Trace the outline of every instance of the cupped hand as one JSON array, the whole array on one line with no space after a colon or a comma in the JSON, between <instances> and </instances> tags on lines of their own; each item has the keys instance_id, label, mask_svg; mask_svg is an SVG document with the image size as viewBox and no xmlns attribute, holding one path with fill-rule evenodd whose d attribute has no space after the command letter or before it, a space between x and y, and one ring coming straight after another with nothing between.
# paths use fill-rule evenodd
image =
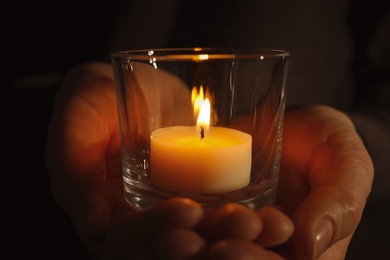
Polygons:
<instances>
[{"instance_id":1,"label":"cupped hand","mask_svg":"<svg viewBox=\"0 0 390 260\"><path fill-rule=\"evenodd\" d=\"M152 241L155 235L173 228L189 229L197 224L203 214L202 208L194 202L183 198L172 199L150 210L140 212L130 209L123 196L118 128L115 95L110 67L102 64L87 64L79 67L68 73L57 96L47 138L46 155L46 162L51 181L52 191L57 202L69 215L79 235L92 254L100 254L106 256L110 259L122 259L144 252L152 252ZM182 255L191 254L203 247L203 239L189 232L181 234L182 241L191 240L191 247L186 247L187 243L183 243L183 247L177 253Z\"/></svg>"},{"instance_id":2,"label":"cupped hand","mask_svg":"<svg viewBox=\"0 0 390 260\"><path fill-rule=\"evenodd\" d=\"M281 163L281 169L277 205L287 209L291 214L295 227L295 231L291 242L294 252L290 257L296 259L316 259L320 256L324 259L344 259L349 242L360 220L363 209L370 191L373 179L373 168L371 160L363 143L350 120L344 113L325 106L301 107L287 112L285 118Z\"/></svg>"}]
</instances>

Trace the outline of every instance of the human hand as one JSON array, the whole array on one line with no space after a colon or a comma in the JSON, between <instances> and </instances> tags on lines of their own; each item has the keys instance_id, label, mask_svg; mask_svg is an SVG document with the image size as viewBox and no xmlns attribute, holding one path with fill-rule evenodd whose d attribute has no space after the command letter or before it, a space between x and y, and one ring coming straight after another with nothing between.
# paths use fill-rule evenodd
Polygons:
<instances>
[{"instance_id":1,"label":"human hand","mask_svg":"<svg viewBox=\"0 0 390 260\"><path fill-rule=\"evenodd\" d=\"M111 259L136 258L146 259L158 255L168 259L175 259L199 256L210 257L214 259L236 259L244 255L259 256L277 259L277 255L271 251L264 249L264 246L273 246L283 243L291 236L293 228L291 221L280 212L273 209L264 209L256 213L242 206L230 204L205 214L202 208L194 202L183 198L169 200L147 211L134 211L128 205L123 196L120 149L114 86L110 66L103 64L90 64L76 68L65 78L56 100L47 140L46 155L46 163L50 176L53 194L57 202L69 215L81 239L92 254L100 254Z\"/></svg>"},{"instance_id":2,"label":"human hand","mask_svg":"<svg viewBox=\"0 0 390 260\"><path fill-rule=\"evenodd\" d=\"M291 243L293 248L293 253L289 257L296 259L315 259L321 255L321 259L344 259L350 240L358 224L373 181L373 168L371 160L361 140L352 123L346 115L334 109L323 106L315 106L295 109L286 113L285 119L282 152L278 199L276 204L288 210L294 222L295 230Z\"/></svg>"},{"instance_id":3,"label":"human hand","mask_svg":"<svg viewBox=\"0 0 390 260\"><path fill-rule=\"evenodd\" d=\"M195 203L186 199L179 199L168 201L149 211L139 212L132 211L128 206L123 197L120 154L115 102L115 95L110 67L99 64L94 64L80 67L69 73L63 85L58 94L48 135L46 151L46 160L52 187L52 191L56 200L69 215L79 235L91 252L102 254L114 259L141 253L146 250L155 234L171 228L179 228L188 229L195 225L203 215L202 209ZM191 240L191 249L196 250L202 246L203 241L197 236L188 232L182 235L182 241Z\"/></svg>"}]
</instances>

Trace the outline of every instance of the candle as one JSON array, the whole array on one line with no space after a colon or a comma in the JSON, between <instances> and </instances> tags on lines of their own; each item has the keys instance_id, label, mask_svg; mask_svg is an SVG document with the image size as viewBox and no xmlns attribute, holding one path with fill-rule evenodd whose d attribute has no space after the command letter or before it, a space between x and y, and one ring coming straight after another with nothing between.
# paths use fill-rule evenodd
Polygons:
<instances>
[{"instance_id":1,"label":"candle","mask_svg":"<svg viewBox=\"0 0 390 260\"><path fill-rule=\"evenodd\" d=\"M243 132L232 129L220 127L211 127L206 137L202 139L197 136L197 130L195 126L175 126L173 127L161 128L153 132L151 136L151 152L150 156L151 164L151 180L154 185L164 190L168 191L186 193L223 193L239 189L248 185L250 180L251 164L251 136Z\"/></svg>"},{"instance_id":2,"label":"candle","mask_svg":"<svg viewBox=\"0 0 390 260\"><path fill-rule=\"evenodd\" d=\"M209 127L210 109L210 104L204 103L200 109L197 126L176 126L157 129L151 135L150 165L151 169L151 180L153 185L167 191L182 193L210 194L215 193L223 193L240 189L248 185L250 180L251 166L251 153L252 139L249 134L234 129L222 127ZM208 118L203 117L208 114Z\"/></svg>"}]
</instances>

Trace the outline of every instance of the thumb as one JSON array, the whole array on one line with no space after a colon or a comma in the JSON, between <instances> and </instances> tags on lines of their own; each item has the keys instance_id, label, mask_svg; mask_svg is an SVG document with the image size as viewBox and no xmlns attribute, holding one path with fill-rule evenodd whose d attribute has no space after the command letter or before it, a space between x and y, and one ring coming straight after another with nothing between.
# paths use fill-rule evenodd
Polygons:
<instances>
[{"instance_id":1,"label":"thumb","mask_svg":"<svg viewBox=\"0 0 390 260\"><path fill-rule=\"evenodd\" d=\"M362 207L360 203L352 202L356 199L340 199L346 196L332 188L322 188L310 194L303 204L297 209L293 217L295 225L295 232L292 239L293 246L297 259L316 259L331 246L337 242L351 236L354 232L361 218Z\"/></svg>"},{"instance_id":2,"label":"thumb","mask_svg":"<svg viewBox=\"0 0 390 260\"><path fill-rule=\"evenodd\" d=\"M316 259L327 249L337 242L353 235L360 221L363 210L369 193L372 180L371 176L373 171L372 165L366 151L362 146L357 136L349 131L330 136L327 142L317 153L313 160L311 167L309 181L310 191L308 195L294 213L293 218L295 223L296 231L293 237L293 244L294 250L300 259ZM340 145L341 140L346 140L347 145Z\"/></svg>"}]
</instances>

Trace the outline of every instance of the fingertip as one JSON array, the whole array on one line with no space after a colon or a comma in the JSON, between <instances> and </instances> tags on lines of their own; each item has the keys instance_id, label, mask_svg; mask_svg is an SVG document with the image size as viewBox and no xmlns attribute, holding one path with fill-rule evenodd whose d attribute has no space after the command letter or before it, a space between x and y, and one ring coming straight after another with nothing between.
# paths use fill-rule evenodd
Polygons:
<instances>
[{"instance_id":1,"label":"fingertip","mask_svg":"<svg viewBox=\"0 0 390 260\"><path fill-rule=\"evenodd\" d=\"M326 187L312 192L302 205L296 211L293 217L296 229L293 236L292 241L295 253L302 259L311 259L319 256L325 251L339 241L353 234L356 229L359 220L360 210L357 211L358 206L349 206L353 203L347 200L346 195L335 189Z\"/></svg>"},{"instance_id":2,"label":"fingertip","mask_svg":"<svg viewBox=\"0 0 390 260\"><path fill-rule=\"evenodd\" d=\"M262 223L263 227L262 231L259 236L256 240L256 242L265 247L274 247L282 244L288 241L289 238L293 235L294 231L294 225L291 219L284 214L284 213L277 209L272 207L264 207L257 211L257 214L260 219Z\"/></svg>"},{"instance_id":3,"label":"fingertip","mask_svg":"<svg viewBox=\"0 0 390 260\"><path fill-rule=\"evenodd\" d=\"M222 223L221 228L225 229L226 235L229 238L233 238L242 239L246 240L251 241L257 237L261 231L263 227L261 222L254 211L242 205L238 204L228 204L226 208L226 215L222 216Z\"/></svg>"},{"instance_id":4,"label":"fingertip","mask_svg":"<svg viewBox=\"0 0 390 260\"><path fill-rule=\"evenodd\" d=\"M315 241L313 253L313 259L316 258L322 254L331 244L333 237L333 226L332 222L328 219L325 219L321 221L320 222L315 229Z\"/></svg>"},{"instance_id":5,"label":"fingertip","mask_svg":"<svg viewBox=\"0 0 390 260\"><path fill-rule=\"evenodd\" d=\"M316 259L329 248L331 247L334 242L334 230L332 221L326 218L319 221L315 224L308 222L306 228L301 227L301 228L298 227L296 232L293 237L292 242L295 254L299 259Z\"/></svg>"},{"instance_id":6,"label":"fingertip","mask_svg":"<svg viewBox=\"0 0 390 260\"><path fill-rule=\"evenodd\" d=\"M262 224L254 211L242 205L234 203L231 203L217 209L205 216L201 224L197 228L208 241L215 241L221 239L241 239L251 241L258 236L262 228Z\"/></svg>"},{"instance_id":7,"label":"fingertip","mask_svg":"<svg viewBox=\"0 0 390 260\"><path fill-rule=\"evenodd\" d=\"M191 230L187 229L182 229L173 229L162 233L156 236L152 242L152 246L156 254L163 259L189 259L201 254L205 246L205 241L195 232Z\"/></svg>"},{"instance_id":8,"label":"fingertip","mask_svg":"<svg viewBox=\"0 0 390 260\"><path fill-rule=\"evenodd\" d=\"M194 201L187 198L178 198L172 198L165 201L156 207L149 210L148 213L155 221L155 215L159 215L159 219L157 221L164 224L164 226L168 228L173 227L178 227L189 228L195 226L202 218L204 213L202 208L199 204Z\"/></svg>"}]
</instances>

